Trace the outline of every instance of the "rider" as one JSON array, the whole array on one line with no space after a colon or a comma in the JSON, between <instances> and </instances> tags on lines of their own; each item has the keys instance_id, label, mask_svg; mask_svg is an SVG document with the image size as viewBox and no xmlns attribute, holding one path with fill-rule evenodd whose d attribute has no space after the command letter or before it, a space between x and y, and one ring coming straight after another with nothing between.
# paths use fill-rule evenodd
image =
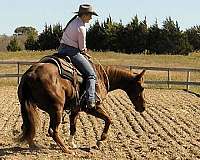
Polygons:
<instances>
[{"instance_id":1,"label":"rider","mask_svg":"<svg viewBox=\"0 0 200 160\"><path fill-rule=\"evenodd\" d=\"M86 94L87 108L91 108L95 107L95 92L96 75L94 69L88 60L85 56L90 56L87 54L86 41L86 30L85 23L89 23L89 20L92 19L92 15L98 16L96 12L93 10L91 5L85 4L83 4L79 6L79 11L77 12L73 12L77 14L67 23L67 24L64 30L61 41L60 40L60 45L58 49L58 54L66 56L69 56L73 64L86 78Z\"/></svg>"}]
</instances>

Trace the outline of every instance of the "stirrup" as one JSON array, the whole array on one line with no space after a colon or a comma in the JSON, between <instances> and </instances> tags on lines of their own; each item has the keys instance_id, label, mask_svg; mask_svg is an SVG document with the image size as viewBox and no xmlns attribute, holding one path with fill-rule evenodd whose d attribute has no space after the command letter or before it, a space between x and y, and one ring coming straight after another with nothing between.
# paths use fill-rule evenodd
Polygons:
<instances>
[{"instance_id":1,"label":"stirrup","mask_svg":"<svg viewBox=\"0 0 200 160\"><path fill-rule=\"evenodd\" d=\"M96 102L94 101L88 101L87 104L87 108L90 108L91 109L96 107Z\"/></svg>"}]
</instances>

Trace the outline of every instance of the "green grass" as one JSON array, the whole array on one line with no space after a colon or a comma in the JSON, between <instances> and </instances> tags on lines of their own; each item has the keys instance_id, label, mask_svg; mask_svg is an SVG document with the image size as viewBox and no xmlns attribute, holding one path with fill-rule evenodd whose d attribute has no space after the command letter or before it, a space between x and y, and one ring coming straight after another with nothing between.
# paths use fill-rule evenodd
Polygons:
<instances>
[{"instance_id":1,"label":"green grass","mask_svg":"<svg viewBox=\"0 0 200 160\"><path fill-rule=\"evenodd\" d=\"M200 68L200 53L194 53L189 56L173 55L155 55L135 54L127 54L111 52L91 52L91 54L94 58L94 61L99 62L106 65L129 65L148 66L163 67L187 67ZM38 60L44 56L49 55L50 55L56 52L56 51L27 51L22 51L18 52L0 52L0 60Z\"/></svg>"},{"instance_id":2,"label":"green grass","mask_svg":"<svg viewBox=\"0 0 200 160\"><path fill-rule=\"evenodd\" d=\"M18 61L23 60L37 60L46 55L49 55L54 53L56 51L34 51L36 52L32 51L21 51L17 52L0 52L0 60L14 60Z\"/></svg>"},{"instance_id":3,"label":"green grass","mask_svg":"<svg viewBox=\"0 0 200 160\"><path fill-rule=\"evenodd\" d=\"M200 53L198 54L193 54L189 56L173 55L155 55L135 54L126 54L110 52L96 52L92 55L103 64L111 64L118 65L116 64L129 65L134 65L141 66L154 67L152 66L159 67L191 67L200 68Z\"/></svg>"},{"instance_id":4,"label":"green grass","mask_svg":"<svg viewBox=\"0 0 200 160\"><path fill-rule=\"evenodd\" d=\"M156 55L134 54L127 54L111 52L89 52L92 56L95 63L100 63L104 65L132 65L136 66L155 67L164 67L175 68L173 67L182 68L200 68L200 53L193 53L188 56L176 55ZM19 52L0 52L0 60L4 60L27 61L25 60L33 61L37 61L47 55L51 55L57 51L35 51L37 52L31 51L21 51ZM167 80L167 72L153 71L148 71L145 76L145 80ZM17 73L16 65L0 65L0 73ZM186 81L186 72L171 72L172 80L182 81ZM191 73L191 81L200 82L200 73ZM200 87L191 87L191 90L200 93ZM168 85L152 85L152 87L166 88ZM7 84L13 85L17 82L16 77L13 83L12 80L5 80L10 83ZM186 86L173 86L172 84L172 88L179 89L184 89ZM30 66L23 66L20 70L21 74ZM1 85L5 85L3 78L0 82ZM136 72L140 72L137 69Z\"/></svg>"}]
</instances>

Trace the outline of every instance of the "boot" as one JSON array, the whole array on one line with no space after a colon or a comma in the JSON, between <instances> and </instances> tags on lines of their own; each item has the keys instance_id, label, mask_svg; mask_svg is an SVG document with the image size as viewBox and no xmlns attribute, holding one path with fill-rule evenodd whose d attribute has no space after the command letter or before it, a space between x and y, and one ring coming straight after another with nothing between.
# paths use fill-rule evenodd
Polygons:
<instances>
[{"instance_id":1,"label":"boot","mask_svg":"<svg viewBox=\"0 0 200 160\"><path fill-rule=\"evenodd\" d=\"M88 101L87 104L87 108L90 108L91 109L96 107L96 102L94 101Z\"/></svg>"}]
</instances>

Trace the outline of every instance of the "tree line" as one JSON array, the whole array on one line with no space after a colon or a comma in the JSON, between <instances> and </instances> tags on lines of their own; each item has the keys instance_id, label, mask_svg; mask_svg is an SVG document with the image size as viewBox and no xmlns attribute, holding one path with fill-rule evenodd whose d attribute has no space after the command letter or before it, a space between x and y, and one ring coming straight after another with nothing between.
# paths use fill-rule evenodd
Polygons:
<instances>
[{"instance_id":1,"label":"tree line","mask_svg":"<svg viewBox=\"0 0 200 160\"><path fill-rule=\"evenodd\" d=\"M148 27L146 18L140 22L136 14L127 25L123 25L121 20L119 23L114 22L110 16L103 22L95 21L95 23L88 28L87 33L87 48L97 51L111 51L127 53L132 54L136 53L159 54L181 54L186 55L190 52L200 50L200 26L195 26L190 28L183 31L180 28L177 21L173 21L170 16L164 20L160 28L157 21L152 25ZM58 22L58 24L51 26L46 24L44 29L42 33L38 35L36 30L31 27L26 28L20 27L15 30L15 33L17 36L27 34L27 39L24 44L26 50L42 50L57 49L63 32L62 26ZM17 46L17 39L15 37L6 48L10 51L19 50L21 49Z\"/></svg>"}]
</instances>

